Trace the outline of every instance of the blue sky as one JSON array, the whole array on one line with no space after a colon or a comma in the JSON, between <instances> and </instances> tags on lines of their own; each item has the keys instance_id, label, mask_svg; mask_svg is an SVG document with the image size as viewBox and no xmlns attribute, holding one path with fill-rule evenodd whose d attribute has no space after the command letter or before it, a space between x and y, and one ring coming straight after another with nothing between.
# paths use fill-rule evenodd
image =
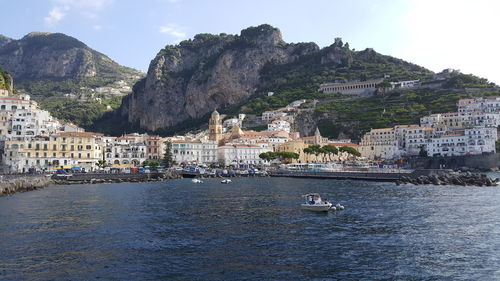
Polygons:
<instances>
[{"instance_id":1,"label":"blue sky","mask_svg":"<svg viewBox=\"0 0 500 281\"><path fill-rule=\"evenodd\" d=\"M500 9L500 1L490 0L410 0L406 1L376 0L311 0L307 1L291 0L204 0L144 0L140 1L122 0L0 0L0 6L8 9L0 18L0 34L17 39L32 31L61 32L77 38L93 48L107 55L121 64L146 71L150 61L160 49L169 44L174 44L184 39L192 38L196 33L226 33L237 34L246 27L267 23L279 28L286 42L315 42L322 47L330 45L337 36L357 50L372 48L381 53L404 59L436 71L446 68L454 68L466 73L473 73L500 84L500 73L497 69L500 62L500 37L497 30L500 25L500 18L497 14Z\"/></svg>"}]
</instances>

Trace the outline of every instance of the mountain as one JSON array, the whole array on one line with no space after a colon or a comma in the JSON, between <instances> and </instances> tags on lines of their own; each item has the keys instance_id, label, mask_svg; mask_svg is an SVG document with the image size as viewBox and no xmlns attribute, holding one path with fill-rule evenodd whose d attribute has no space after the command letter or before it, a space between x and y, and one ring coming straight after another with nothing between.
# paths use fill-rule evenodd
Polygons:
<instances>
[{"instance_id":1,"label":"mountain","mask_svg":"<svg viewBox=\"0 0 500 281\"><path fill-rule=\"evenodd\" d=\"M176 46L168 46L161 50L150 64L147 76L135 85L133 94L125 98L121 110L121 115L138 128L154 131L176 126L184 121L202 118L207 114L217 108L223 108L244 101L254 94L259 83L261 71L267 63L282 64L293 62L304 55L319 50L318 46L313 43L287 44L282 40L280 31L268 25L262 25L243 30L239 36L223 34L218 35L204 34L197 35L191 40L184 41Z\"/></svg>"},{"instance_id":2,"label":"mountain","mask_svg":"<svg viewBox=\"0 0 500 281\"><path fill-rule=\"evenodd\" d=\"M110 107L116 107L120 104L121 96L128 94L129 90L121 90L132 85L143 76L142 72L120 65L103 54L92 49L79 40L61 33L49 33L33 32L18 40L13 40L0 37L0 65L11 74L16 81L16 88L29 92L37 100L57 117L74 121L80 125L89 126ZM66 108L71 108L74 112L69 112ZM102 89L98 90L103 87L110 87Z\"/></svg>"},{"instance_id":3,"label":"mountain","mask_svg":"<svg viewBox=\"0 0 500 281\"><path fill-rule=\"evenodd\" d=\"M12 39L0 34L0 47L1 47L6 44L10 42L11 40L12 42Z\"/></svg>"},{"instance_id":4,"label":"mountain","mask_svg":"<svg viewBox=\"0 0 500 281\"><path fill-rule=\"evenodd\" d=\"M137 130L153 131L163 134L172 133L204 122L208 114L215 109L234 114L240 110L246 113L257 113L282 106L298 98L318 98L317 89L320 83L343 80L379 78L389 74L395 79L418 79L431 76L432 72L426 69L399 59L381 55L370 49L359 51L352 50L338 38L332 45L321 49L314 43L285 43L278 29L269 25L261 25L242 30L240 35L213 34L200 34L175 46L169 45L162 49L151 62L147 76L135 85L132 94L126 97L117 113L108 115L97 127L103 128L110 127L106 124L117 124L121 122L122 130L132 131ZM277 92L275 96L267 98L267 91Z\"/></svg>"}]
</instances>

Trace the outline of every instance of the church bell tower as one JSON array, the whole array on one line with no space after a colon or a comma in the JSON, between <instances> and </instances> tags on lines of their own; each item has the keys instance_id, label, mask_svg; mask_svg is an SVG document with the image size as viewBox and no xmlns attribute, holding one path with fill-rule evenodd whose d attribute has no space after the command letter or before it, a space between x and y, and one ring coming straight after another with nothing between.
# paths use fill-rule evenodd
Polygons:
<instances>
[{"instance_id":1,"label":"church bell tower","mask_svg":"<svg viewBox=\"0 0 500 281\"><path fill-rule=\"evenodd\" d=\"M214 110L209 121L209 140L211 141L215 141L219 142L222 138L222 122L221 122L219 113L215 110Z\"/></svg>"}]
</instances>

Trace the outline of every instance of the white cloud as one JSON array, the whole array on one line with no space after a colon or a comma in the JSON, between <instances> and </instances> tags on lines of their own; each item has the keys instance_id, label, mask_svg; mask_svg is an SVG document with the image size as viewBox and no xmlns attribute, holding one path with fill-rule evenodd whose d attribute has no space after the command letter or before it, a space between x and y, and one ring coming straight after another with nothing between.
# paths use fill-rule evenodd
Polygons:
<instances>
[{"instance_id":1,"label":"white cloud","mask_svg":"<svg viewBox=\"0 0 500 281\"><path fill-rule=\"evenodd\" d=\"M100 25L94 25L91 27L95 30L102 30L103 27Z\"/></svg>"},{"instance_id":2,"label":"white cloud","mask_svg":"<svg viewBox=\"0 0 500 281\"><path fill-rule=\"evenodd\" d=\"M67 7L53 7L49 12L48 16L45 17L44 20L45 25L50 27L55 25L66 16L67 12L70 9Z\"/></svg>"},{"instance_id":3,"label":"white cloud","mask_svg":"<svg viewBox=\"0 0 500 281\"><path fill-rule=\"evenodd\" d=\"M113 0L53 0L51 1L55 3L58 5L62 5L74 8L83 9L101 10L115 1Z\"/></svg>"},{"instance_id":4,"label":"white cloud","mask_svg":"<svg viewBox=\"0 0 500 281\"><path fill-rule=\"evenodd\" d=\"M94 20L99 17L99 13L114 2L114 0L50 0L54 5L47 16L44 19L46 26L52 27L62 20L65 16L71 12L79 12L83 16L89 19Z\"/></svg>"},{"instance_id":5,"label":"white cloud","mask_svg":"<svg viewBox=\"0 0 500 281\"><path fill-rule=\"evenodd\" d=\"M179 42L183 39L186 38L186 34L183 30L183 28L175 24L168 24L164 26L162 26L159 28L159 32L162 33L166 34L172 37L174 37L175 40L174 43L178 43Z\"/></svg>"}]
</instances>

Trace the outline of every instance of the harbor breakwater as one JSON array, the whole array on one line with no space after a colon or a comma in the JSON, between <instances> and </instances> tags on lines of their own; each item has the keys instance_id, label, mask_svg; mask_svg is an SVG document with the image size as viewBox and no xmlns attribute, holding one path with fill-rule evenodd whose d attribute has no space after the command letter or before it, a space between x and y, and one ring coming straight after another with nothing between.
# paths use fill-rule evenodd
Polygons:
<instances>
[{"instance_id":1,"label":"harbor breakwater","mask_svg":"<svg viewBox=\"0 0 500 281\"><path fill-rule=\"evenodd\" d=\"M480 186L494 186L498 185L499 179L491 179L485 175L468 172L460 173L445 169L428 169L402 170L394 170L386 171L382 170L350 171L337 171L333 172L323 171L316 172L306 171L301 171L279 170L271 172L270 175L274 177L316 178L323 179L367 180L372 181L385 181L394 182L397 184L413 184L417 185L422 184L445 185Z\"/></svg>"},{"instance_id":2,"label":"harbor breakwater","mask_svg":"<svg viewBox=\"0 0 500 281\"><path fill-rule=\"evenodd\" d=\"M54 184L54 182L50 177L42 176L19 176L17 177L7 177L1 180L0 181L0 196L10 195L15 193L28 191L40 189Z\"/></svg>"},{"instance_id":3,"label":"harbor breakwater","mask_svg":"<svg viewBox=\"0 0 500 281\"><path fill-rule=\"evenodd\" d=\"M159 173L140 173L136 174L126 173L87 173L64 175L56 175L52 176L52 178L56 184L87 184L110 183L133 182L143 182L164 181L168 179L172 179L181 178L181 175L175 172L171 171Z\"/></svg>"},{"instance_id":4,"label":"harbor breakwater","mask_svg":"<svg viewBox=\"0 0 500 281\"><path fill-rule=\"evenodd\" d=\"M128 174L122 174L92 173L88 173L60 175L21 175L2 175L0 179L0 196L10 195L16 193L40 189L48 186L58 184L87 184L110 183L135 182L145 182L164 181L168 179L181 178L180 174L173 172L167 172L163 173Z\"/></svg>"}]
</instances>

